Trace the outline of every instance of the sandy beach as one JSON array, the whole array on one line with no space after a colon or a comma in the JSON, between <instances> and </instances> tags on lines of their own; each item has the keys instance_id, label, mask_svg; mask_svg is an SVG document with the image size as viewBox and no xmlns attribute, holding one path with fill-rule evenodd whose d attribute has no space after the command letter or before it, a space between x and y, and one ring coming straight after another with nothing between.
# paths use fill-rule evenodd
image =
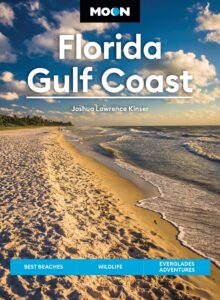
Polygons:
<instances>
[{"instance_id":1,"label":"sandy beach","mask_svg":"<svg viewBox=\"0 0 220 300\"><path fill-rule=\"evenodd\" d=\"M0 299L124 299L128 300L145 299L154 300L161 299L165 300L176 299L188 300L193 299L220 299L220 271L212 264L212 276L188 277L171 276L167 277L147 276L106 277L88 276L79 277L61 276L57 277L49 276L9 276L9 264L10 258L162 258L198 258L199 256L185 247L176 239L177 231L171 224L161 219L160 215L137 206L137 201L146 198L146 194L132 183L93 159L81 154L66 141L61 132L53 128L41 128L0 132L0 161L1 167L0 176L1 196L0 217L0 228L1 232L0 241Z\"/></svg>"}]
</instances>

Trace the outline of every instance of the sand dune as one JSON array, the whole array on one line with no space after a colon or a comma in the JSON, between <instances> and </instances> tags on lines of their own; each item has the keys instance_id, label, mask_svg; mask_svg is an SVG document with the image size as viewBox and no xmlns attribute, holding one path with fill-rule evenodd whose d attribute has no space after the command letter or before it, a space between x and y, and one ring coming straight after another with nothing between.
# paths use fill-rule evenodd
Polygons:
<instances>
[{"instance_id":1,"label":"sand dune","mask_svg":"<svg viewBox=\"0 0 220 300\"><path fill-rule=\"evenodd\" d=\"M172 257L172 245L166 247L166 240L161 237L161 228L157 231L157 225L145 231L137 220L137 216L125 210L113 187L107 189L99 172L91 166L82 163L84 158L71 152L58 131L54 129L37 129L33 130L21 130L5 133L0 133L0 162L1 166L0 181L0 193L1 197L0 214L1 218L0 225L1 232L0 241L0 299L124 299L128 300L137 299L189 299L216 299L217 285L213 279L204 278L197 280L173 276L167 277L146 276L108 277L85 276L81 277L59 276L9 276L9 258L129 258Z\"/></svg>"}]
</instances>

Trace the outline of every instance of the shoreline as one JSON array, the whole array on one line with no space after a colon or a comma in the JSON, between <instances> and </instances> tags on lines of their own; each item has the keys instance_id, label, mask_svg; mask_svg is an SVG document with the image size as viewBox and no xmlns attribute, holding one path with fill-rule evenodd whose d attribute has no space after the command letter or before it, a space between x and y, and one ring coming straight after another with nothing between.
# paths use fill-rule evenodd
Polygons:
<instances>
[{"instance_id":1,"label":"shoreline","mask_svg":"<svg viewBox=\"0 0 220 300\"><path fill-rule=\"evenodd\" d=\"M156 210L142 206L141 207L141 202L149 199L153 199L158 197L158 195L150 196L146 194L148 193L144 191L146 195L146 198L144 199L140 199L137 203L136 205L141 208L149 211L154 212L160 215L161 219L162 219L170 224L175 228L177 232L176 234L176 238L180 243L182 246L187 248L192 251L196 254L204 258L210 259L211 263L215 265L220 272L220 264L213 258L211 258L206 255L201 251L197 249L192 246L186 241L185 242L184 238L181 238L180 235L184 234L184 228L181 232L181 227L173 221L170 220L165 217L164 214ZM148 183L152 185L153 186L158 190L158 194L163 197L163 193L161 192L159 187L155 185L151 182L150 181L148 182L146 180L146 183ZM129 161L124 160L124 162L125 162L135 167L137 167L136 165ZM135 183L131 181L131 182L135 184ZM140 189L142 188L140 187L139 187Z\"/></svg>"},{"instance_id":2,"label":"shoreline","mask_svg":"<svg viewBox=\"0 0 220 300\"><path fill-rule=\"evenodd\" d=\"M128 211L130 216L134 217L138 217L139 222L138 223L144 231L150 224L152 231L157 231L158 236L165 238L167 247L167 242L172 250L169 254L173 254L173 258L204 258L204 256L195 251L178 239L178 236L180 232L174 224L168 220L164 219L161 213L145 208L138 206L138 202L144 199L148 198L148 194L139 187L128 179L124 178L115 171L106 166L92 157L84 153L82 153L70 142L63 135L59 137L59 142L75 156L85 167L94 171L95 167L99 166L102 170L100 175L103 175L103 170L106 174L110 173L110 176L114 175L119 182L123 181L130 191L129 196L124 203L120 200L123 198L123 191L114 188L114 182L109 183L103 182L107 187L114 191L119 198L120 205L126 212ZM218 292L220 292L220 287L218 287L218 280L220 276L220 271L217 265L211 260L211 276L207 278L204 276L186 278L184 279L190 282L192 281L201 286L201 281L204 280L208 286L217 285ZM205 281L210 281L209 284ZM98 168L96 170L97 173Z\"/></svg>"},{"instance_id":3,"label":"shoreline","mask_svg":"<svg viewBox=\"0 0 220 300\"><path fill-rule=\"evenodd\" d=\"M116 172L120 176L127 179L131 183L135 185L138 188L144 193L145 197L142 199L137 200L136 206L148 211L153 212L160 215L161 219L168 223L176 229L176 238L183 247L185 247L204 259L205 258L210 259L212 264L214 264L220 272L220 266L217 261L213 258L208 257L206 254L190 245L187 241L180 237L180 236L184 234L184 227L181 231L181 227L173 221L165 217L163 213L148 207L141 206L141 202L149 199L153 199L159 197L163 197L163 194L159 186L155 185L152 181L146 181L134 172L135 171L130 170L132 176L125 176L128 175L118 171L122 169L127 171L127 169L120 166L120 163L118 165L116 162L116 167L111 165L104 159L101 160L97 154L89 153L85 152L79 147L67 139L67 138L64 134L64 137L71 146L77 149L81 155L84 155L96 160L98 164L99 163ZM137 168L135 164L123 158L117 150L105 145L109 142L102 144L100 144L102 148L112 154L114 158L120 162L121 159L125 163ZM143 187L143 183L139 184L133 177L133 175L141 180L145 182L146 186ZM154 174L161 176L166 176L164 175L158 174ZM138 168L145 170L140 167ZM150 187L152 185L153 189ZM153 171L149 171L153 173Z\"/></svg>"},{"instance_id":4,"label":"shoreline","mask_svg":"<svg viewBox=\"0 0 220 300\"><path fill-rule=\"evenodd\" d=\"M67 258L76 259L85 258L89 259L100 258L133 258L137 259L158 258L199 258L201 257L179 243L176 237L177 231L175 227L161 218L159 214L137 206L137 201L146 198L146 193L126 178L87 155L81 153L69 143L57 128L50 129L45 128L14 131L7 134L0 134L0 162L2 166L1 183L4 188L2 192L2 203L0 210L2 217L0 246L2 250L0 256L0 298L10 299L27 297L33 299L56 298L69 299L106 299L115 298L124 300L147 299L160 299L215 300L220 293L219 280L219 271L212 263L212 276L61 276L11 276L9 266L11 257L20 259L35 258Z\"/></svg>"},{"instance_id":5,"label":"shoreline","mask_svg":"<svg viewBox=\"0 0 220 300\"><path fill-rule=\"evenodd\" d=\"M213 259L208 257L203 253L187 243L184 239L179 238L180 235L183 234L183 233L176 223L169 220L164 217L163 213L161 213L158 211L148 208L142 207L137 204L137 206L149 211L154 212L160 215L161 219L168 223L175 228L177 232L176 235L176 239L181 245L182 246L188 249L197 255L202 258L205 258L210 259L212 265L213 264L214 264L216 268L220 271L220 267L217 262ZM139 201L145 200L149 199L147 198Z\"/></svg>"}]
</instances>

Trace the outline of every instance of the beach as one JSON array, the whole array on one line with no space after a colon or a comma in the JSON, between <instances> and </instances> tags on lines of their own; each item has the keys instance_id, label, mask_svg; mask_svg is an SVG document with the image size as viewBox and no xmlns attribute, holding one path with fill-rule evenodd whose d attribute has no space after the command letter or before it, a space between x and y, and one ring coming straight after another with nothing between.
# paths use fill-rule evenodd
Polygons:
<instances>
[{"instance_id":1,"label":"beach","mask_svg":"<svg viewBox=\"0 0 220 300\"><path fill-rule=\"evenodd\" d=\"M147 193L125 178L121 177L114 171L99 163L93 158L81 153L70 144L59 130L55 128L41 128L0 132L1 191L0 222L1 229L0 246L2 250L0 254L0 298L7 299L124 299L128 300L137 299L214 299L218 299L220 292L219 282L220 270L212 263L212 276L187 277L171 276L127 276L123 277L115 276L108 277L86 276L79 277L29 276L9 276L9 258L167 258L199 258L200 256L181 244L177 239L178 232L174 226L162 219L160 215L151 211L137 206L137 202L148 197Z\"/></svg>"}]
</instances>

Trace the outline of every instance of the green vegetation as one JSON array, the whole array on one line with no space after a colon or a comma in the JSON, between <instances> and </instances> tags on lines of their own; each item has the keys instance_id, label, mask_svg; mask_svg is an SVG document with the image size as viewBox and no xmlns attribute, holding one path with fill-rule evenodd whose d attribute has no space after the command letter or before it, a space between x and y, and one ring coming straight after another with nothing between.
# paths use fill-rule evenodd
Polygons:
<instances>
[{"instance_id":1,"label":"green vegetation","mask_svg":"<svg viewBox=\"0 0 220 300\"><path fill-rule=\"evenodd\" d=\"M17 117L16 115L12 116L0 115L0 129L16 128L23 127L31 127L50 126L72 126L72 123L70 122L66 122L49 120L45 119L40 116L35 116L29 117L31 116L21 117Z\"/></svg>"}]
</instances>

